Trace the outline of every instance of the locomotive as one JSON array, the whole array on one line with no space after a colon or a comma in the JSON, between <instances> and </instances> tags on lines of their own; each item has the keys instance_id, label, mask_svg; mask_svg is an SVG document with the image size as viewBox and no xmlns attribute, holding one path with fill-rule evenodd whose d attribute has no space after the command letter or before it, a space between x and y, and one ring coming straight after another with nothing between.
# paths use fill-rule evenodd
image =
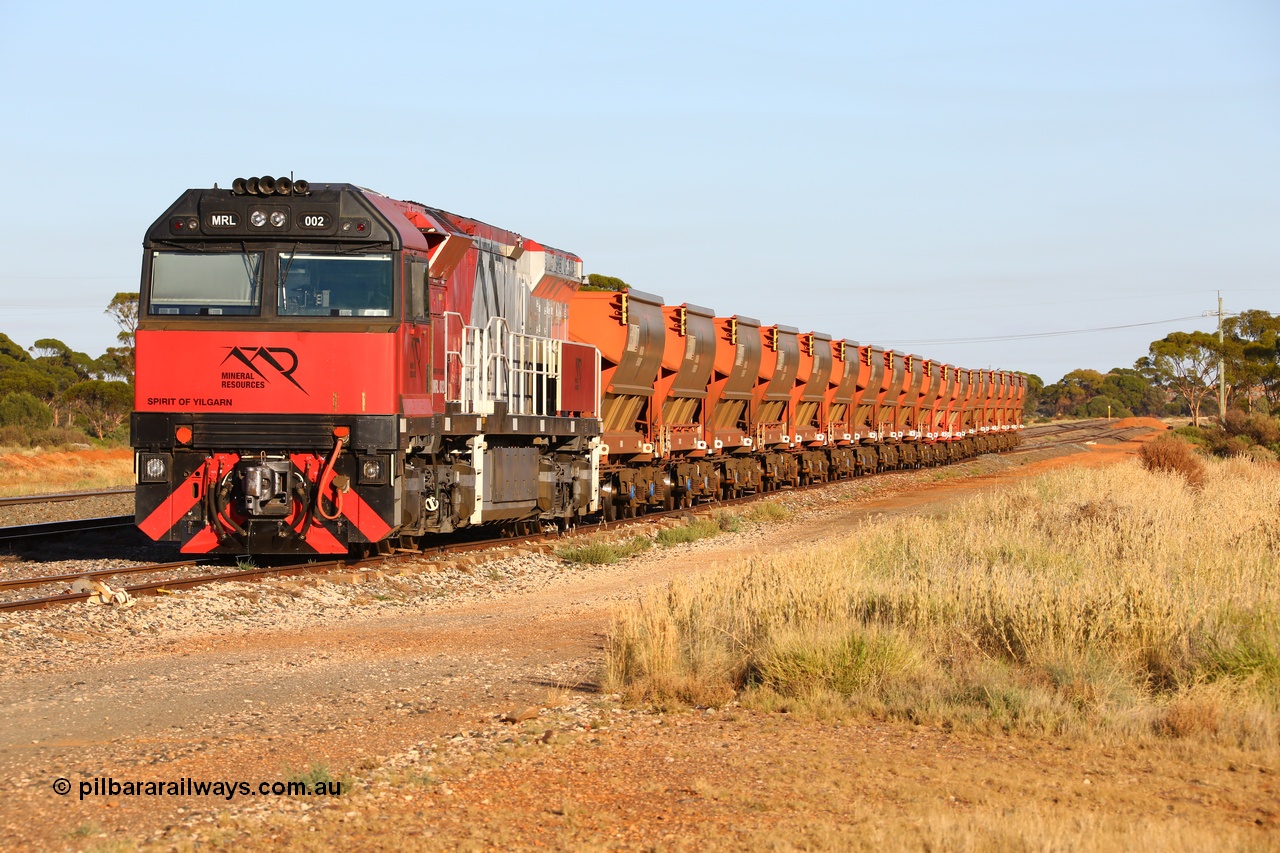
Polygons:
<instances>
[{"instance_id":1,"label":"locomotive","mask_svg":"<svg viewBox=\"0 0 1280 853\"><path fill-rule=\"evenodd\" d=\"M145 238L136 347L136 401L131 421L138 526L152 539L175 542L188 554L328 554L388 552L425 536L486 525L518 530L565 528L591 517L609 519L889 469L940 464L1017 444L1026 379L1005 371L967 370L857 342L685 304L667 305L653 293L585 291L581 257L483 222L350 185L262 178L236 179L230 188L188 189L149 229Z\"/></svg>"}]
</instances>

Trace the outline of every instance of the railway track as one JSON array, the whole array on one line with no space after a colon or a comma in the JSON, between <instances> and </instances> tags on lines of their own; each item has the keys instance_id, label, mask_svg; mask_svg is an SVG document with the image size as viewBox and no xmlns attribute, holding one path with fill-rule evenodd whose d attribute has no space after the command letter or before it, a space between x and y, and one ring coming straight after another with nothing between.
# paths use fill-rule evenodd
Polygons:
<instances>
[{"instance_id":1,"label":"railway track","mask_svg":"<svg viewBox=\"0 0 1280 853\"><path fill-rule=\"evenodd\" d=\"M134 494L135 490L133 487L102 490L97 491L31 495L4 497L0 497L0 507L30 505L73 501L85 499L109 497Z\"/></svg>"},{"instance_id":2,"label":"railway track","mask_svg":"<svg viewBox=\"0 0 1280 853\"><path fill-rule=\"evenodd\" d=\"M31 524L0 528L0 547L21 541L97 531L126 529L134 526L135 520L133 515L124 515Z\"/></svg>"},{"instance_id":3,"label":"railway track","mask_svg":"<svg viewBox=\"0 0 1280 853\"><path fill-rule=\"evenodd\" d=\"M1108 438L1118 441L1127 441L1150 432L1152 428L1144 426L1136 426L1117 429L1113 422L1101 418L1073 423L1043 425L1026 428L1023 432L1023 444L1007 452L1017 454L1031 452L1071 444L1080 444Z\"/></svg>"},{"instance_id":4,"label":"railway track","mask_svg":"<svg viewBox=\"0 0 1280 853\"><path fill-rule=\"evenodd\" d=\"M586 536L685 515L689 513L744 505L781 494L809 491L849 481L840 480L809 484L666 511L650 512L640 516L581 527L570 533L540 533L463 542L451 541L429 542L419 547L399 547L390 555L300 563L281 566L217 571L221 566L186 561L0 581L0 592L71 583L79 579L106 580L119 577L184 572L181 576L170 575L114 588L138 595L182 590L225 581L243 581L384 567L405 558L457 554ZM1008 450L1004 454L1028 452L1110 436L1122 441L1150 430L1146 426L1117 430L1104 421L1049 426L1028 437L1050 439ZM29 599L0 601L0 612L53 606L87 600L93 592L63 592ZM132 516L112 519L95 519L90 522L110 522L119 527L133 525ZM191 570L207 568L208 573L190 574ZM9 531L0 531L1 543ZM52 528L58 525L32 525L36 527Z\"/></svg>"}]
</instances>

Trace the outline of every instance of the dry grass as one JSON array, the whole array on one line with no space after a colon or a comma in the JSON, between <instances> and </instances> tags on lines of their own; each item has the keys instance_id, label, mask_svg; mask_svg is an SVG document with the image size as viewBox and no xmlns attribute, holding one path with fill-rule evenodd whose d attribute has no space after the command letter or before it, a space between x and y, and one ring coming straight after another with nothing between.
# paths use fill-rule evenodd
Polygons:
<instances>
[{"instance_id":1,"label":"dry grass","mask_svg":"<svg viewBox=\"0 0 1280 853\"><path fill-rule=\"evenodd\" d=\"M132 451L127 448L108 450L82 450L51 452L41 452L33 450L11 450L0 454L0 496L9 496L95 490L128 487L134 484Z\"/></svg>"},{"instance_id":2,"label":"dry grass","mask_svg":"<svg viewBox=\"0 0 1280 853\"><path fill-rule=\"evenodd\" d=\"M657 703L716 704L736 695L751 706L826 716L855 714L1011 731L1210 738L1261 750L1276 747L1280 713L1280 471L1237 459L1208 465L1198 489L1180 475L1145 470L1137 464L1059 472L971 501L944 517L899 519L870 524L843 541L782 557L747 558L692 580L672 582L616 615L607 647L607 680L633 700Z\"/></svg>"}]
</instances>

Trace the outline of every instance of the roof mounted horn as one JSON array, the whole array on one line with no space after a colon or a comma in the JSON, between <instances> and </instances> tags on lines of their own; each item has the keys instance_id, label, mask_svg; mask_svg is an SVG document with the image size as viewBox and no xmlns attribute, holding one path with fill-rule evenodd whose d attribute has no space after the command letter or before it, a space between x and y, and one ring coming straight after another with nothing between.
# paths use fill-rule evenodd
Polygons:
<instances>
[{"instance_id":1,"label":"roof mounted horn","mask_svg":"<svg viewBox=\"0 0 1280 853\"><path fill-rule=\"evenodd\" d=\"M276 178L269 176L236 179L232 182L232 192L236 195L266 196L277 195L285 196L292 195L309 195L309 185L307 181L300 179L296 181L286 177Z\"/></svg>"}]
</instances>

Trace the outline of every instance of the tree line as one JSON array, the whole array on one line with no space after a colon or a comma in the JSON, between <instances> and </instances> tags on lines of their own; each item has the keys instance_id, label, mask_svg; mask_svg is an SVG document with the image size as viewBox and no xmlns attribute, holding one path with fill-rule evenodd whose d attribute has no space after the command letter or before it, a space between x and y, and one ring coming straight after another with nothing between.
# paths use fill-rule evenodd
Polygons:
<instances>
[{"instance_id":1,"label":"tree line","mask_svg":"<svg viewBox=\"0 0 1280 853\"><path fill-rule=\"evenodd\" d=\"M1226 422L1208 426L1202 434L1209 445L1243 437L1263 446L1275 444L1280 436L1268 440L1280 409L1280 316L1254 308L1224 320L1222 343L1214 333L1178 331L1152 343L1132 367L1118 367L1106 372L1087 369L1074 370L1048 386L1036 375L1029 373L1025 415L1046 418L1078 417L1187 416L1198 431L1207 410L1215 413L1220 369L1225 369L1229 413ZM133 404L134 348L138 319L138 293L122 292L115 295L104 311L118 324L117 344L95 359L53 338L37 340L29 351L0 332L0 446L62 445L92 435L100 440L127 441L127 420ZM585 289L625 292L628 283L613 277L592 274Z\"/></svg>"},{"instance_id":2,"label":"tree line","mask_svg":"<svg viewBox=\"0 0 1280 853\"><path fill-rule=\"evenodd\" d=\"M134 400L134 352L138 315L138 293L116 293L105 311L118 325L117 345L96 358L75 350L58 339L48 338L37 340L29 351L0 332L0 446L66 445L86 440L90 434L100 440L127 441L127 422Z\"/></svg>"},{"instance_id":3,"label":"tree line","mask_svg":"<svg viewBox=\"0 0 1280 853\"><path fill-rule=\"evenodd\" d=\"M1280 452L1280 352L1280 316L1256 308L1225 319L1221 343L1216 333L1177 331L1149 344L1148 351L1129 368L1117 367L1105 373L1084 369L1071 371L1055 383L1045 386L1039 377L1027 373L1029 389L1024 414L1046 418L1076 417L1185 416L1191 421L1185 436L1218 452L1244 452L1256 445ZM1220 378L1225 381L1228 414L1221 421L1216 417Z\"/></svg>"}]
</instances>

